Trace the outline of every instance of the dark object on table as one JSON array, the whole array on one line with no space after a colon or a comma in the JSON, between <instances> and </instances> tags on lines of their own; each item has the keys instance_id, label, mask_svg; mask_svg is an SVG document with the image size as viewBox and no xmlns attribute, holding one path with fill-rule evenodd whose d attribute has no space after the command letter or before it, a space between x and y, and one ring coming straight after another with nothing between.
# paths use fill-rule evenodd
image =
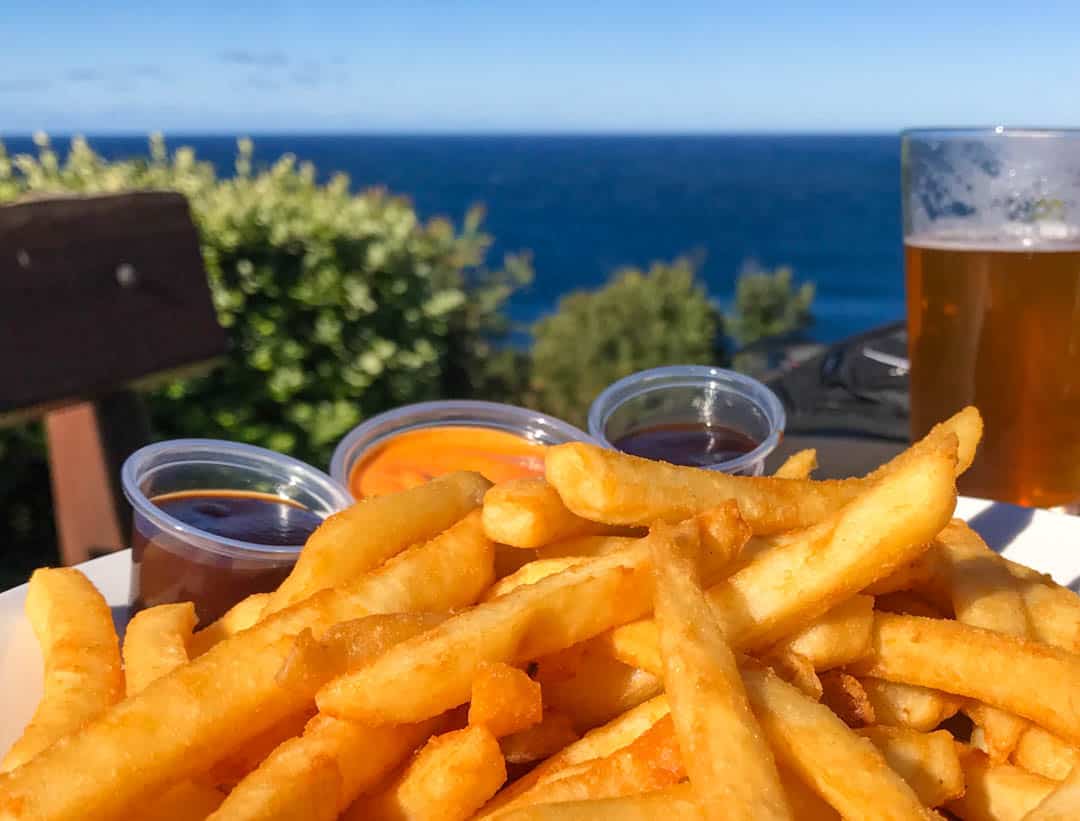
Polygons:
<instances>
[{"instance_id":1,"label":"dark object on table","mask_svg":"<svg viewBox=\"0 0 1080 821\"><path fill-rule=\"evenodd\" d=\"M837 343L792 366L784 367L762 377L781 399L788 415L785 439L770 459L767 468L776 468L789 454L804 448L817 447L820 465L815 477L830 478L857 475L867 472L901 451L909 442L909 411L907 337L905 323L899 322L879 327Z\"/></svg>"},{"instance_id":2,"label":"dark object on table","mask_svg":"<svg viewBox=\"0 0 1080 821\"><path fill-rule=\"evenodd\" d=\"M198 245L198 237L184 197L173 192L140 192L115 195L35 198L0 207L0 421L11 422L44 414L49 445L55 514L64 563L83 561L91 552L107 552L125 544L129 515L119 490L119 467L128 454L150 439L145 414L130 386L207 363L225 352L226 338L217 322Z\"/></svg>"}]
</instances>

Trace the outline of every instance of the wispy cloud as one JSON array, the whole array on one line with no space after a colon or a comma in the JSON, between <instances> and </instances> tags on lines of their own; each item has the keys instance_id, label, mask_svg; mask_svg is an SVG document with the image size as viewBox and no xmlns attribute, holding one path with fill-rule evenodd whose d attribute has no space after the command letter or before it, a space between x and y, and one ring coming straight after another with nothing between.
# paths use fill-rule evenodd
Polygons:
<instances>
[{"instance_id":1,"label":"wispy cloud","mask_svg":"<svg viewBox=\"0 0 1080 821\"><path fill-rule=\"evenodd\" d=\"M38 77L29 77L17 78L8 77L0 79L0 94L24 93L44 91L49 89L53 83L50 80Z\"/></svg>"},{"instance_id":2,"label":"wispy cloud","mask_svg":"<svg viewBox=\"0 0 1080 821\"><path fill-rule=\"evenodd\" d=\"M96 83L101 81L105 77L99 68L83 67L77 67L67 71L64 78L68 83Z\"/></svg>"},{"instance_id":3,"label":"wispy cloud","mask_svg":"<svg viewBox=\"0 0 1080 821\"><path fill-rule=\"evenodd\" d=\"M281 82L275 79L262 75L252 74L247 79L247 85L252 88L261 91L278 91L281 87Z\"/></svg>"},{"instance_id":4,"label":"wispy cloud","mask_svg":"<svg viewBox=\"0 0 1080 821\"><path fill-rule=\"evenodd\" d=\"M282 67L288 64L289 58L281 51L270 51L262 52L243 49L230 49L219 53L219 59L223 62L236 65L265 68Z\"/></svg>"}]
</instances>

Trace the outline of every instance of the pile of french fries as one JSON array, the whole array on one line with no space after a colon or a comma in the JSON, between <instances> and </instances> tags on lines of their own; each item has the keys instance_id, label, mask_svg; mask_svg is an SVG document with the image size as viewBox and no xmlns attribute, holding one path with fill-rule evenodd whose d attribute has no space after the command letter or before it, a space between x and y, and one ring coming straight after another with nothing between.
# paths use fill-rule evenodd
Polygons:
<instances>
[{"instance_id":1,"label":"pile of french fries","mask_svg":"<svg viewBox=\"0 0 1080 821\"><path fill-rule=\"evenodd\" d=\"M868 477L814 482L814 454L799 454L772 477L736 477L639 459L584 444L561 445L547 452L545 478L491 486L477 474L456 473L399 494L364 501L328 520L311 538L291 575L276 592L245 599L217 622L197 629L191 604L162 605L135 615L120 647L107 606L93 586L75 569L40 569L30 583L26 613L43 647L45 692L31 723L2 761L0 819L105 820L391 819L397 821L636 819L958 819L1000 821L1080 818L1080 596L991 551L972 530L953 518L956 476L970 465L982 433L979 413L967 408Z\"/></svg>"}]
</instances>

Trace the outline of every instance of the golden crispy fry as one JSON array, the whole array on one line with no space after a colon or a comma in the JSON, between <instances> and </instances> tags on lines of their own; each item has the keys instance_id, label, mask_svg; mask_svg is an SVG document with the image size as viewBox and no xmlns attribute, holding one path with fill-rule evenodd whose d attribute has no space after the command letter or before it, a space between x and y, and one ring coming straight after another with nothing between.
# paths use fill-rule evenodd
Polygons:
<instances>
[{"instance_id":1,"label":"golden crispy fry","mask_svg":"<svg viewBox=\"0 0 1080 821\"><path fill-rule=\"evenodd\" d=\"M937 689L977 700L1031 720L1069 741L1080 744L1080 701L1074 694L1075 682L1080 681L1080 657L1033 642L952 621L879 613L875 617L873 650L869 656L854 667L862 674Z\"/></svg>"},{"instance_id":2,"label":"golden crispy fry","mask_svg":"<svg viewBox=\"0 0 1080 821\"><path fill-rule=\"evenodd\" d=\"M517 548L495 543L495 558L494 562L496 579L501 579L514 573L526 564L539 558L537 551Z\"/></svg>"},{"instance_id":3,"label":"golden crispy fry","mask_svg":"<svg viewBox=\"0 0 1080 821\"><path fill-rule=\"evenodd\" d=\"M497 581L485 595L482 601L491 601L504 595L521 586L535 584L543 579L581 563L585 559L574 557L538 559L525 564L515 572Z\"/></svg>"},{"instance_id":4,"label":"golden crispy fry","mask_svg":"<svg viewBox=\"0 0 1080 821\"><path fill-rule=\"evenodd\" d=\"M891 769L880 752L860 738L826 707L811 700L771 672L744 668L743 679L751 706L779 763L788 768L846 818L900 818L930 821L935 817L921 803L911 787Z\"/></svg>"},{"instance_id":5,"label":"golden crispy fry","mask_svg":"<svg viewBox=\"0 0 1080 821\"><path fill-rule=\"evenodd\" d=\"M927 542L948 522L956 499L953 484L953 457L948 453L929 452L896 470L821 525L803 532L797 540L779 543L709 591L709 598L726 637L738 649L757 650L791 634L926 549ZM654 625L631 624L618 628L610 636L613 651L619 660L655 673L659 670ZM891 522L888 529L880 528L881 521Z\"/></svg>"},{"instance_id":6,"label":"golden crispy fry","mask_svg":"<svg viewBox=\"0 0 1080 821\"><path fill-rule=\"evenodd\" d=\"M468 715L469 724L487 727L496 738L520 732L540 722L543 716L541 685L531 679L523 670L501 663L481 663L472 684L471 700Z\"/></svg>"},{"instance_id":7,"label":"golden crispy fry","mask_svg":"<svg viewBox=\"0 0 1080 821\"><path fill-rule=\"evenodd\" d=\"M646 541L613 555L589 560L537 583L521 587L500 598L479 605L452 618L432 631L395 647L372 662L333 681L321 689L316 699L321 711L343 718L374 724L407 723L435 715L469 700L472 678L483 661L520 664L575 644L614 626L639 617L651 608L651 564ZM410 687L397 686L407 680Z\"/></svg>"},{"instance_id":8,"label":"golden crispy fry","mask_svg":"<svg viewBox=\"0 0 1080 821\"><path fill-rule=\"evenodd\" d=\"M962 756L966 786L964 796L946 804L947 809L966 821L1020 821L1058 786L1057 782L1030 773L1008 764L992 764L986 756L979 752L970 752Z\"/></svg>"},{"instance_id":9,"label":"golden crispy fry","mask_svg":"<svg viewBox=\"0 0 1080 821\"><path fill-rule=\"evenodd\" d=\"M650 673L624 664L611 657L610 653L588 641L562 652L538 660L536 679L542 685L545 705L568 716L577 730L583 732L605 723L623 712L644 702L659 693L662 688L661 680Z\"/></svg>"},{"instance_id":10,"label":"golden crispy fry","mask_svg":"<svg viewBox=\"0 0 1080 821\"><path fill-rule=\"evenodd\" d=\"M616 717L604 726L592 730L579 740L567 746L501 791L491 803L484 808L483 817L487 817L500 810L522 793L540 784L555 780L585 763L606 757L628 746L670 712L666 696L658 696Z\"/></svg>"},{"instance_id":11,"label":"golden crispy fry","mask_svg":"<svg viewBox=\"0 0 1080 821\"><path fill-rule=\"evenodd\" d=\"M196 777L199 782L229 791L250 773L259 767L276 748L287 740L301 735L309 721L317 714L312 706L289 716L273 725L214 763L210 770Z\"/></svg>"},{"instance_id":12,"label":"golden crispy fry","mask_svg":"<svg viewBox=\"0 0 1080 821\"><path fill-rule=\"evenodd\" d=\"M944 612L936 605L915 592L905 590L885 594L874 598L874 608L881 611L906 615L920 616L930 618L940 618L953 617L951 612Z\"/></svg>"},{"instance_id":13,"label":"golden crispy fry","mask_svg":"<svg viewBox=\"0 0 1080 821\"><path fill-rule=\"evenodd\" d=\"M1042 642L1070 652L1080 654L1080 597L1070 589L1058 585L1025 567L998 557L1014 577L1020 581L1021 592L1029 616L1030 624L1034 637Z\"/></svg>"},{"instance_id":14,"label":"golden crispy fry","mask_svg":"<svg viewBox=\"0 0 1080 821\"><path fill-rule=\"evenodd\" d=\"M710 585L729 575L733 569L733 564L740 556L742 550L751 537L751 529L739 512L738 505L732 500L702 512L690 520L697 530L702 550L697 564L703 584Z\"/></svg>"},{"instance_id":15,"label":"golden crispy fry","mask_svg":"<svg viewBox=\"0 0 1080 821\"><path fill-rule=\"evenodd\" d=\"M947 731L941 730L929 733L923 733L905 728L879 726L862 728L858 733L869 740L880 750L891 767L906 780L927 807L938 807L953 799L960 797L964 792L964 776L958 751L958 745Z\"/></svg>"},{"instance_id":16,"label":"golden crispy fry","mask_svg":"<svg viewBox=\"0 0 1080 821\"><path fill-rule=\"evenodd\" d=\"M861 682L846 672L839 670L830 670L819 676L823 692L820 700L850 727L858 728L877 723L873 705Z\"/></svg>"},{"instance_id":17,"label":"golden crispy fry","mask_svg":"<svg viewBox=\"0 0 1080 821\"><path fill-rule=\"evenodd\" d=\"M873 622L874 598L866 595L855 595L832 608L793 636L773 648L771 652L783 651L795 653L811 662L815 670L824 671L851 663L862 657L869 651Z\"/></svg>"},{"instance_id":18,"label":"golden crispy fry","mask_svg":"<svg viewBox=\"0 0 1080 821\"><path fill-rule=\"evenodd\" d=\"M578 767L564 770L561 776L535 785L517 794L513 800L500 804L497 810L486 807L480 818L500 817L505 810L535 804L598 799L639 794L672 786L686 776L670 717L665 717L625 747L605 757L584 763Z\"/></svg>"},{"instance_id":19,"label":"golden crispy fry","mask_svg":"<svg viewBox=\"0 0 1080 821\"><path fill-rule=\"evenodd\" d=\"M680 748L695 795L706 819L791 819L774 760L748 704L734 656L717 623L698 580L697 563L701 540L693 521L673 528L656 525L650 540L656 582L655 611L664 668L664 681Z\"/></svg>"},{"instance_id":20,"label":"golden crispy fry","mask_svg":"<svg viewBox=\"0 0 1080 821\"><path fill-rule=\"evenodd\" d=\"M537 724L526 729L500 739L500 747L508 764L516 765L531 764L549 757L577 741L579 737L570 718L561 713L545 709L542 720Z\"/></svg>"},{"instance_id":21,"label":"golden crispy fry","mask_svg":"<svg viewBox=\"0 0 1080 821\"><path fill-rule=\"evenodd\" d=\"M802 480L809 479L818 465L816 449L811 448L798 451L787 458L773 474L777 478Z\"/></svg>"},{"instance_id":22,"label":"golden crispy fry","mask_svg":"<svg viewBox=\"0 0 1080 821\"><path fill-rule=\"evenodd\" d=\"M552 543L536 549L537 557L541 559L550 559L572 557L593 558L610 554L626 548L639 541L640 537L632 536L585 536Z\"/></svg>"},{"instance_id":23,"label":"golden crispy fry","mask_svg":"<svg viewBox=\"0 0 1080 821\"><path fill-rule=\"evenodd\" d=\"M122 698L124 686L118 641L109 607L104 598L81 572L72 568L43 568L34 572L29 583L25 607L27 617L40 645L44 666L43 695L30 722L0 763L0 771L8 771L24 765L60 739L96 718ZM0 786L0 811L3 807L3 792Z\"/></svg>"},{"instance_id":24,"label":"golden crispy fry","mask_svg":"<svg viewBox=\"0 0 1080 821\"><path fill-rule=\"evenodd\" d=\"M891 726L906 727L924 732L932 730L959 710L959 701L953 697L934 689L869 677L859 676L858 680L873 710L876 723Z\"/></svg>"},{"instance_id":25,"label":"golden crispy fry","mask_svg":"<svg viewBox=\"0 0 1080 821\"><path fill-rule=\"evenodd\" d=\"M272 595L263 612L264 618L321 590L343 584L374 568L411 545L431 539L479 506L490 483L478 473L462 471L446 475L409 490L364 500L330 517L312 534L291 573Z\"/></svg>"},{"instance_id":26,"label":"golden crispy fry","mask_svg":"<svg viewBox=\"0 0 1080 821\"><path fill-rule=\"evenodd\" d=\"M500 816L501 821L653 821L661 817L667 821L702 821L702 816L689 784L681 784L669 788L642 794L603 799L537 804L510 811L505 815Z\"/></svg>"},{"instance_id":27,"label":"golden crispy fry","mask_svg":"<svg viewBox=\"0 0 1080 821\"><path fill-rule=\"evenodd\" d=\"M1034 809L1025 816L1025 821L1066 821L1077 818L1080 813L1080 767L1076 767L1064 782L1051 793Z\"/></svg>"},{"instance_id":28,"label":"golden crispy fry","mask_svg":"<svg viewBox=\"0 0 1080 821\"><path fill-rule=\"evenodd\" d=\"M796 776L784 767L779 767L780 778L788 804L791 809L793 817L799 821L841 821L840 815L823 799Z\"/></svg>"},{"instance_id":29,"label":"golden crispy fry","mask_svg":"<svg viewBox=\"0 0 1080 821\"><path fill-rule=\"evenodd\" d=\"M0 776L0 816L6 810L14 818L48 818L54 821L123 815L147 795L199 773L206 765L206 751L212 750L224 756L284 719L304 709L313 693L278 683L277 673L292 650L296 634L309 627L318 634L335 623L380 612L439 611L468 605L490 586L493 576L491 543L483 536L478 519L466 519L429 543L415 547L344 587L325 590L214 646L202 656L148 686L143 692L118 704L82 732L68 738L17 771ZM55 772L67 773L61 789L56 786ZM161 722L164 715L183 716L183 720Z\"/></svg>"},{"instance_id":30,"label":"golden crispy fry","mask_svg":"<svg viewBox=\"0 0 1080 821\"><path fill-rule=\"evenodd\" d=\"M189 657L194 659L219 642L249 628L258 622L264 609L270 598L271 593L256 593L246 597L231 608L216 621L194 633L189 644Z\"/></svg>"},{"instance_id":31,"label":"golden crispy fry","mask_svg":"<svg viewBox=\"0 0 1080 821\"><path fill-rule=\"evenodd\" d=\"M307 804L319 818L337 818L361 792L374 786L391 773L413 749L439 727L439 720L435 719L415 725L375 728L340 721L321 715L312 719L302 736L284 742L256 769L237 785L209 821L275 821L280 817L303 818L299 811Z\"/></svg>"},{"instance_id":32,"label":"golden crispy fry","mask_svg":"<svg viewBox=\"0 0 1080 821\"><path fill-rule=\"evenodd\" d=\"M137 613L128 624L123 643L123 655L126 695L130 696L142 690L153 681L188 661L187 644L191 637L196 620L195 608L191 602L155 606Z\"/></svg>"},{"instance_id":33,"label":"golden crispy fry","mask_svg":"<svg viewBox=\"0 0 1080 821\"><path fill-rule=\"evenodd\" d=\"M1059 781L1064 780L1080 762L1080 749L1065 742L1038 726L1029 724L1020 738L1011 756L1012 763L1028 771Z\"/></svg>"},{"instance_id":34,"label":"golden crispy fry","mask_svg":"<svg viewBox=\"0 0 1080 821\"><path fill-rule=\"evenodd\" d=\"M766 534L816 524L891 474L905 470L929 453L938 453L959 442L959 459L951 468L958 474L969 465L981 433L981 419L972 407L936 427L922 441L864 479L817 482L766 477L744 477L651 461L582 443L570 443L550 448L546 455L546 477L572 512L591 520L624 525L647 525L657 520L679 521L730 499L738 501L740 511L755 533Z\"/></svg>"},{"instance_id":35,"label":"golden crispy fry","mask_svg":"<svg viewBox=\"0 0 1080 821\"><path fill-rule=\"evenodd\" d=\"M497 741L490 731L481 725L469 727L432 738L403 772L375 794L359 799L344 816L344 821L369 821L376 818L385 821L466 821L492 797L506 779L505 764Z\"/></svg>"},{"instance_id":36,"label":"golden crispy fry","mask_svg":"<svg viewBox=\"0 0 1080 821\"><path fill-rule=\"evenodd\" d=\"M979 535L961 521L955 519L938 536L935 547L940 557L942 570L946 573L955 617L960 622L1023 638L1032 636L1027 611L1017 582L994 552L988 548ZM1015 715L983 705L979 705L967 714L981 728L983 744L992 761L999 762L1007 760L1027 722Z\"/></svg>"},{"instance_id":37,"label":"golden crispy fry","mask_svg":"<svg viewBox=\"0 0 1080 821\"><path fill-rule=\"evenodd\" d=\"M212 787L194 782L184 782L169 790L158 798L148 802L147 806L140 809L139 817L143 821L203 821L220 806L225 797L224 793Z\"/></svg>"},{"instance_id":38,"label":"golden crispy fry","mask_svg":"<svg viewBox=\"0 0 1080 821\"><path fill-rule=\"evenodd\" d=\"M578 517L568 510L557 492L542 478L524 478L501 482L486 492L483 502L483 523L487 536L494 541L518 548L536 548L562 540L592 536L618 535L618 531L609 526Z\"/></svg>"}]
</instances>

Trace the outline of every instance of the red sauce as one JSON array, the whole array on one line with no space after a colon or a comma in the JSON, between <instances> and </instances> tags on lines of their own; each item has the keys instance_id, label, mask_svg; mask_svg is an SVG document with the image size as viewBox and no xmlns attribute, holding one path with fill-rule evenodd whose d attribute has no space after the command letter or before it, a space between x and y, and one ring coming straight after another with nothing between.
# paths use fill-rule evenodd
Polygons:
<instances>
[{"instance_id":1,"label":"red sauce","mask_svg":"<svg viewBox=\"0 0 1080 821\"><path fill-rule=\"evenodd\" d=\"M281 561L269 561L264 558L240 559L187 548L177 543L176 537L152 529L150 534L140 532L138 520L133 536L132 612L159 604L183 601L194 601L200 624L205 626L249 594L274 590L287 575L296 559L296 554L282 556ZM150 501L175 519L210 534L263 546L301 546L322 521L321 517L296 502L267 494L218 490L208 490L161 495Z\"/></svg>"},{"instance_id":2,"label":"red sauce","mask_svg":"<svg viewBox=\"0 0 1080 821\"><path fill-rule=\"evenodd\" d=\"M709 426L702 423L674 423L657 425L633 430L616 439L612 444L618 450L634 455L676 464L698 467L708 467L742 456L756 448L759 443L740 431L724 426Z\"/></svg>"}]
</instances>

